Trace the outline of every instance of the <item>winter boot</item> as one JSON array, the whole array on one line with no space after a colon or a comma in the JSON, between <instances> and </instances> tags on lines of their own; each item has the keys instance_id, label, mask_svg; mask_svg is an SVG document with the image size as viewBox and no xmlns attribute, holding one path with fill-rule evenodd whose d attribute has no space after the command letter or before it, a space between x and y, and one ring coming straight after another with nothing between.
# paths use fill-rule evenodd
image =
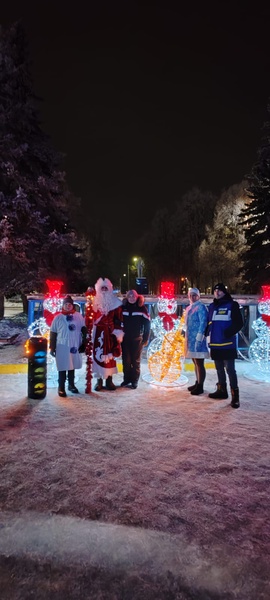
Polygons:
<instances>
[{"instance_id":1,"label":"winter boot","mask_svg":"<svg viewBox=\"0 0 270 600\"><path fill-rule=\"evenodd\" d=\"M231 402L231 407L235 408L239 408L240 404L239 397L239 389L237 388L231 388L232 399Z\"/></svg>"},{"instance_id":2,"label":"winter boot","mask_svg":"<svg viewBox=\"0 0 270 600\"><path fill-rule=\"evenodd\" d=\"M70 370L69 372L68 370L68 390L72 392L73 393L79 393L79 391L75 385L74 382L74 374L75 376L74 370Z\"/></svg>"},{"instance_id":3,"label":"winter boot","mask_svg":"<svg viewBox=\"0 0 270 600\"><path fill-rule=\"evenodd\" d=\"M209 394L208 397L214 399L227 399L228 397L227 389L226 384L224 385L218 383L216 392L212 393Z\"/></svg>"},{"instance_id":4,"label":"winter boot","mask_svg":"<svg viewBox=\"0 0 270 600\"><path fill-rule=\"evenodd\" d=\"M190 391L191 395L199 395L203 393L204 393L203 386L203 385L198 383L196 387L195 386L193 390Z\"/></svg>"},{"instance_id":5,"label":"winter boot","mask_svg":"<svg viewBox=\"0 0 270 600\"><path fill-rule=\"evenodd\" d=\"M79 393L79 390L78 389L74 384L72 385L69 384L68 386L68 390L72 392L73 393Z\"/></svg>"},{"instance_id":6,"label":"winter boot","mask_svg":"<svg viewBox=\"0 0 270 600\"><path fill-rule=\"evenodd\" d=\"M98 378L100 379L97 379L97 382L94 389L96 391L101 391L103 386L103 382L102 378Z\"/></svg>"},{"instance_id":7,"label":"winter boot","mask_svg":"<svg viewBox=\"0 0 270 600\"><path fill-rule=\"evenodd\" d=\"M190 386L186 389L189 389L187 390L191 392L192 391L197 387L198 381L196 380L195 384L191 386Z\"/></svg>"},{"instance_id":8,"label":"winter boot","mask_svg":"<svg viewBox=\"0 0 270 600\"><path fill-rule=\"evenodd\" d=\"M112 376L108 376L106 380L106 388L111 391L112 391L116 390L116 386L114 384L112 380Z\"/></svg>"},{"instance_id":9,"label":"winter boot","mask_svg":"<svg viewBox=\"0 0 270 600\"><path fill-rule=\"evenodd\" d=\"M67 397L67 395L65 391L66 372L67 371L59 371L58 376L58 395L61 397Z\"/></svg>"},{"instance_id":10,"label":"winter boot","mask_svg":"<svg viewBox=\"0 0 270 600\"><path fill-rule=\"evenodd\" d=\"M125 380L124 378L124 380L120 385L120 387L128 387L130 382Z\"/></svg>"}]
</instances>

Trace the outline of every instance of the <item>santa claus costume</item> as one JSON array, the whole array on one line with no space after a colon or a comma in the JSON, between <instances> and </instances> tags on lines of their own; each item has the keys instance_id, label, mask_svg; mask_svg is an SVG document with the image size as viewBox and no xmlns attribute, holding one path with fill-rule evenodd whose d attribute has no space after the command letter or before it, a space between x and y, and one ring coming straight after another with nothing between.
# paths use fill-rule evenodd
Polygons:
<instances>
[{"instance_id":1,"label":"santa claus costume","mask_svg":"<svg viewBox=\"0 0 270 600\"><path fill-rule=\"evenodd\" d=\"M118 297L113 292L113 287L111 281L105 277L105 279L99 278L95 285L96 295L93 302L93 309L94 313L93 318L93 372L97 377L97 383L95 387L95 391L101 391L103 384L103 379L106 379L106 388L112 391L116 389L112 379L112 375L118 372L115 359L121 355L121 345L124 335L123 327L122 304Z\"/></svg>"}]
</instances>

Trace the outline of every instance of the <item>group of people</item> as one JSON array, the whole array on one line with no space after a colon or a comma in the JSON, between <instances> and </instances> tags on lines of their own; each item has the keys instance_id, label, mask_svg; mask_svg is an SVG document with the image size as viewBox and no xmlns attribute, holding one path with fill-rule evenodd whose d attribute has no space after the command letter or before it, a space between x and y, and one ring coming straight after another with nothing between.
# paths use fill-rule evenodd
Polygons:
<instances>
[{"instance_id":1,"label":"group of people","mask_svg":"<svg viewBox=\"0 0 270 600\"><path fill-rule=\"evenodd\" d=\"M95 285L96 293L93 304L94 316L93 339L93 372L97 377L95 391L100 391L103 387L103 380L105 380L105 387L110 390L116 389L112 379L113 374L117 373L116 359L122 354L123 372L124 378L121 387L131 386L133 390L137 388L140 375L140 365L143 346L147 345L150 332L150 318L147 308L144 303L144 297L133 290L128 291L123 302L114 294L112 284L109 279L100 278Z\"/></svg>"},{"instance_id":2,"label":"group of people","mask_svg":"<svg viewBox=\"0 0 270 600\"><path fill-rule=\"evenodd\" d=\"M122 356L123 376L121 387L137 388L140 375L140 366L143 347L148 344L150 332L150 317L142 295L133 290L129 290L122 302L114 293L111 280L99 278L95 285L95 294L93 302L93 372L96 376L95 392L102 390L104 379L106 389L112 391L116 389L112 376L117 372L116 358ZM237 334L243 326L243 322L239 304L233 300L223 283L219 283L214 286L214 299L208 308L201 302L199 289L193 287L188 290L189 303L185 315L185 358L191 358L194 364L196 380L188 389L192 395L202 395L206 373L204 361L210 355L214 361L218 379L216 391L208 395L213 399L228 399L226 379L227 372L231 390L231 406L237 409L240 405L238 384L235 363L237 356ZM59 376L58 396L66 397L65 384L67 374L68 390L73 393L78 393L74 378L74 370L82 367L82 354L85 350L87 332L83 316L75 310L72 298L68 295L63 301L62 312L55 317L51 325L50 342L50 352L55 357Z\"/></svg>"},{"instance_id":3,"label":"group of people","mask_svg":"<svg viewBox=\"0 0 270 600\"><path fill-rule=\"evenodd\" d=\"M214 287L214 299L208 308L200 301L200 291L196 288L189 288L188 295L190 303L186 310L185 321L185 356L193 360L196 378L195 384L188 388L192 395L198 395L204 392L203 387L206 375L204 361L209 355L209 348L211 357L214 361L218 379L216 391L208 395L213 399L228 399L226 376L227 372L231 391L231 406L238 409L240 405L238 382L235 367L235 360L237 356L237 339L236 335L241 329L243 325L243 320L238 302L234 301L223 283L217 283Z\"/></svg>"},{"instance_id":4,"label":"group of people","mask_svg":"<svg viewBox=\"0 0 270 600\"><path fill-rule=\"evenodd\" d=\"M114 294L111 280L99 278L95 285L95 294L93 302L93 359L92 370L97 379L94 390L99 391L103 389L103 379L107 390L114 391L116 387L113 381L113 375L118 372L116 358L122 356L123 370L123 377L122 387L137 388L140 375L140 366L143 347L147 345L150 333L150 316L144 302L144 297L133 290L128 291L123 302ZM56 365L59 373L58 382L58 393L60 397L66 397L65 383L67 374L68 382L68 390L74 393L79 393L74 381L74 370L82 367L82 358L81 353L85 351L87 330L83 316L75 310L72 298L68 296L63 299L62 312L55 316L51 326L50 337L50 352L56 359Z\"/></svg>"}]
</instances>

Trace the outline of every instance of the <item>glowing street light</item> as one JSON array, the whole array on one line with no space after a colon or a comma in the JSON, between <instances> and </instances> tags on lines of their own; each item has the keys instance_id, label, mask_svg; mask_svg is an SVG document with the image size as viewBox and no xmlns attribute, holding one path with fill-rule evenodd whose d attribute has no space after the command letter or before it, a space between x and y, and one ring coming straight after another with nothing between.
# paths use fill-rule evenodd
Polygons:
<instances>
[{"instance_id":1,"label":"glowing street light","mask_svg":"<svg viewBox=\"0 0 270 600\"><path fill-rule=\"evenodd\" d=\"M137 268L137 274L138 278L141 278L143 275L143 269L144 263L142 258L140 257L134 257L133 260Z\"/></svg>"},{"instance_id":2,"label":"glowing street light","mask_svg":"<svg viewBox=\"0 0 270 600\"><path fill-rule=\"evenodd\" d=\"M137 272L137 276L142 278L142 273L144 264L142 259L139 257L134 256L131 260L131 265L129 262L127 265L127 288L130 289L131 281L131 276L132 272L134 275L135 271L136 268ZM123 278L124 276L125 278L126 274L123 274Z\"/></svg>"}]
</instances>

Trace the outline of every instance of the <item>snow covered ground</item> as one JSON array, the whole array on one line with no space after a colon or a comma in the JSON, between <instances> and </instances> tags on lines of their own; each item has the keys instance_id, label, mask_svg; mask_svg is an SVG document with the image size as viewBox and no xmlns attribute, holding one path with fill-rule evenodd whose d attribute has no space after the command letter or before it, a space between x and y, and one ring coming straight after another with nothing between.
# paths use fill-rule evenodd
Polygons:
<instances>
[{"instance_id":1,"label":"snow covered ground","mask_svg":"<svg viewBox=\"0 0 270 600\"><path fill-rule=\"evenodd\" d=\"M0 454L1 458L0 501L0 562L1 600L25 600L33 595L40 600L92 600L131 599L156 600L202 598L225 600L270 600L269 556L270 551L269 486L270 443L269 438L270 406L270 382L254 379L254 366L242 360L236 361L241 405L237 411L230 407L230 400L212 401L207 394L215 389L216 373L212 362L208 362L204 395L192 396L186 388L195 378L187 361L183 385L166 388L146 383L147 361L142 360L142 377L136 390L121 388L122 373L115 374L116 392L103 391L85 395L85 363L76 376L80 393L59 399L56 387L48 387L46 398L37 401L27 398L27 360L24 355L23 341L26 329L18 317L17 323L0 322L8 336L17 328L21 341L11 345L4 343L0 346L0 390ZM14 373L16 365L22 367L22 372Z\"/></svg>"},{"instance_id":2,"label":"snow covered ground","mask_svg":"<svg viewBox=\"0 0 270 600\"><path fill-rule=\"evenodd\" d=\"M28 338L27 327L27 319L24 313L16 313L12 317L3 319L0 323L0 373L2 376L2 383L5 383L1 393L2 401L5 396L5 402L7 402L9 397L14 395L12 393L16 388L16 394L20 391L21 394L27 393L27 358L25 353L24 344ZM252 396L257 383L262 385L270 383L270 370L265 373L259 372L255 365L250 362L241 359L236 361L236 368L240 379L245 381L245 390L250 389ZM144 391L149 388L149 382L152 389L157 391L163 389L163 393L169 393L170 387L155 385L147 367L146 351L144 351L141 367L141 378L140 385L136 393L142 389L142 383ZM182 374L176 387L185 390L190 383L194 381L194 374L192 360L185 360ZM55 361L49 355L48 360L48 379L47 384L48 390L48 394L54 394L57 387L57 372L54 365ZM216 374L213 361L209 360L205 361L207 369L207 375L205 386L206 393L214 390L216 382ZM76 382L79 383L81 392L84 393L86 382L85 380L86 362L85 356L83 362L83 367L80 371L76 371ZM119 387L122 380L122 369L121 358L118 361L118 374L114 376L115 384ZM13 365L22 366L21 373L15 373L20 369L11 367L5 369L5 365ZM16 333L16 337L13 343L9 343L9 339L15 336ZM4 382L3 376L8 375L8 379ZM241 395L241 384L239 381L240 393ZM14 304L18 307L18 302Z\"/></svg>"}]
</instances>

